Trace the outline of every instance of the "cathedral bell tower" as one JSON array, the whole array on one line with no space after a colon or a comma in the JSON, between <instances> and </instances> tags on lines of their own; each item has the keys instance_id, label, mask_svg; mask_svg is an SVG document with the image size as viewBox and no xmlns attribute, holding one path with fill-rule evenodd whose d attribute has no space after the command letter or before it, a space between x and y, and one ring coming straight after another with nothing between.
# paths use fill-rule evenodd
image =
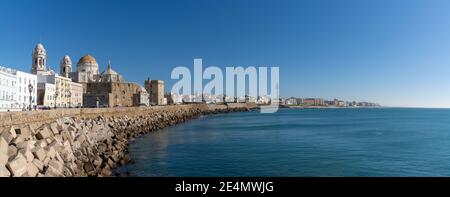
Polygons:
<instances>
[{"instance_id":1,"label":"cathedral bell tower","mask_svg":"<svg viewBox=\"0 0 450 197\"><path fill-rule=\"evenodd\" d=\"M67 78L70 78L70 74L72 71L72 63L71 58L67 55L65 55L61 61L60 64L60 75Z\"/></svg>"},{"instance_id":2,"label":"cathedral bell tower","mask_svg":"<svg viewBox=\"0 0 450 197\"><path fill-rule=\"evenodd\" d=\"M44 47L40 42L34 49L32 53L32 68L31 73L34 74L45 74L46 70L46 51Z\"/></svg>"}]
</instances>

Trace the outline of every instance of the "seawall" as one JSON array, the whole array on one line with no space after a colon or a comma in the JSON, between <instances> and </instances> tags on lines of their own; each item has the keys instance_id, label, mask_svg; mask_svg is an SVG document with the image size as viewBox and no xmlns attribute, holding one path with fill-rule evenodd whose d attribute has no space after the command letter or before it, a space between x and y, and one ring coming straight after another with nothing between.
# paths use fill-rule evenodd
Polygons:
<instances>
[{"instance_id":1,"label":"seawall","mask_svg":"<svg viewBox=\"0 0 450 197\"><path fill-rule=\"evenodd\" d=\"M231 103L226 105L210 105L202 104L167 106L118 108L84 109L63 109L44 111L16 112L0 113L0 177L68 177L99 176L110 176L113 169L130 161L128 154L128 140L131 138L204 115L240 111L246 111L256 108L256 104L248 103Z\"/></svg>"}]
</instances>

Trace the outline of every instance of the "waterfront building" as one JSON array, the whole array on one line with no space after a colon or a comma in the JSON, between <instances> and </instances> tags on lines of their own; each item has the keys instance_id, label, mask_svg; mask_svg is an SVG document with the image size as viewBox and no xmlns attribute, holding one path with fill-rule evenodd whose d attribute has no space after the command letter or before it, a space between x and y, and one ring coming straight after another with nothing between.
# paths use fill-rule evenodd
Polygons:
<instances>
[{"instance_id":1,"label":"waterfront building","mask_svg":"<svg viewBox=\"0 0 450 197\"><path fill-rule=\"evenodd\" d=\"M15 109L17 105L16 100L15 100L17 88L16 83L16 73L17 71L13 69L4 67L0 67L0 111L10 111Z\"/></svg>"},{"instance_id":2,"label":"waterfront building","mask_svg":"<svg viewBox=\"0 0 450 197\"><path fill-rule=\"evenodd\" d=\"M15 99L17 104L16 108L23 110L30 109L28 108L34 109L34 108L37 104L37 77L36 75L20 71L16 71L16 83L17 87L16 92L17 93Z\"/></svg>"},{"instance_id":3,"label":"waterfront building","mask_svg":"<svg viewBox=\"0 0 450 197\"><path fill-rule=\"evenodd\" d=\"M133 106L150 106L149 95L145 89L141 87L141 90L133 95Z\"/></svg>"},{"instance_id":4,"label":"waterfront building","mask_svg":"<svg viewBox=\"0 0 450 197\"><path fill-rule=\"evenodd\" d=\"M292 97L287 99L286 99L285 103L287 104L285 105L296 105L300 104L298 103L296 98Z\"/></svg>"},{"instance_id":5,"label":"waterfront building","mask_svg":"<svg viewBox=\"0 0 450 197\"><path fill-rule=\"evenodd\" d=\"M70 90L71 84L72 82L70 78L65 78L67 77L60 76L57 74L48 74L44 75L38 75L38 83L47 83L54 84L55 86L55 92L43 93L48 95L52 93L54 94L55 101L55 105L54 107L60 108L64 108L69 107L71 100L70 96L71 96Z\"/></svg>"},{"instance_id":6,"label":"waterfront building","mask_svg":"<svg viewBox=\"0 0 450 197\"><path fill-rule=\"evenodd\" d=\"M82 107L83 105L83 85L79 83L73 82L71 80L70 85L70 102L69 106L72 107Z\"/></svg>"},{"instance_id":7,"label":"waterfront building","mask_svg":"<svg viewBox=\"0 0 450 197\"><path fill-rule=\"evenodd\" d=\"M44 83L38 83L37 86L37 105L41 107L47 108L51 108L55 107L55 96L56 88L55 84L43 82Z\"/></svg>"},{"instance_id":8,"label":"waterfront building","mask_svg":"<svg viewBox=\"0 0 450 197\"><path fill-rule=\"evenodd\" d=\"M338 99L334 99L333 102L334 107L335 106L339 106L339 100Z\"/></svg>"},{"instance_id":9,"label":"waterfront building","mask_svg":"<svg viewBox=\"0 0 450 197\"><path fill-rule=\"evenodd\" d=\"M160 80L152 80L148 79L144 82L145 88L150 95L150 104L153 105L163 105L168 102L164 100L164 81Z\"/></svg>"},{"instance_id":10,"label":"waterfront building","mask_svg":"<svg viewBox=\"0 0 450 197\"><path fill-rule=\"evenodd\" d=\"M167 93L163 96L166 98L168 106L169 105L175 105L175 101L173 95L171 93Z\"/></svg>"},{"instance_id":11,"label":"waterfront building","mask_svg":"<svg viewBox=\"0 0 450 197\"><path fill-rule=\"evenodd\" d=\"M20 71L10 68L4 67L0 67L0 111L14 111L27 110L32 109L36 106L37 88L37 80L36 75L31 74Z\"/></svg>"},{"instance_id":12,"label":"waterfront building","mask_svg":"<svg viewBox=\"0 0 450 197\"><path fill-rule=\"evenodd\" d=\"M335 100L335 105L339 107L346 107L346 102L341 100L337 100L336 102Z\"/></svg>"},{"instance_id":13,"label":"waterfront building","mask_svg":"<svg viewBox=\"0 0 450 197\"><path fill-rule=\"evenodd\" d=\"M257 103L257 104L261 104L265 105L266 104L270 104L271 99L270 98L270 97L263 95L265 96L258 96ZM228 100L227 101L228 103Z\"/></svg>"},{"instance_id":14,"label":"waterfront building","mask_svg":"<svg viewBox=\"0 0 450 197\"><path fill-rule=\"evenodd\" d=\"M220 95L214 95L214 103L223 103L224 101L224 95L222 94L218 94ZM254 100L256 99L254 98L253 98Z\"/></svg>"},{"instance_id":15,"label":"waterfront building","mask_svg":"<svg viewBox=\"0 0 450 197\"><path fill-rule=\"evenodd\" d=\"M182 99L183 103L190 103L194 101L194 96L189 94L187 95L182 95Z\"/></svg>"},{"instance_id":16,"label":"waterfront building","mask_svg":"<svg viewBox=\"0 0 450 197\"><path fill-rule=\"evenodd\" d=\"M135 94L139 94L141 91L141 86L135 83L125 82L97 82L93 83L86 83L86 92L83 96L83 106L88 107L97 107L97 102L100 107L128 107L135 106L134 99L133 98Z\"/></svg>"},{"instance_id":17,"label":"waterfront building","mask_svg":"<svg viewBox=\"0 0 450 197\"><path fill-rule=\"evenodd\" d=\"M245 96L241 96L237 97L236 101L239 103L245 103L247 101L247 97Z\"/></svg>"},{"instance_id":18,"label":"waterfront building","mask_svg":"<svg viewBox=\"0 0 450 197\"><path fill-rule=\"evenodd\" d=\"M323 106L324 104L324 102L322 98L304 98L302 104L304 105L319 106Z\"/></svg>"},{"instance_id":19,"label":"waterfront building","mask_svg":"<svg viewBox=\"0 0 450 197\"><path fill-rule=\"evenodd\" d=\"M69 107L70 97L70 83L72 82L71 79L62 76L56 75L52 75L55 76L56 98L56 107Z\"/></svg>"}]
</instances>

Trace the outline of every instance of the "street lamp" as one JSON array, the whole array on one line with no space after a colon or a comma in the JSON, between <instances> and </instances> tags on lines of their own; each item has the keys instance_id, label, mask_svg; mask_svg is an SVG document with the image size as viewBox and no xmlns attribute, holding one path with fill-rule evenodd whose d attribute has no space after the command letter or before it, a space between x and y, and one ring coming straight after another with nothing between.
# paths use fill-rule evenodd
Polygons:
<instances>
[{"instance_id":1,"label":"street lamp","mask_svg":"<svg viewBox=\"0 0 450 197\"><path fill-rule=\"evenodd\" d=\"M54 108L56 109L57 108L56 101L59 94L58 95L58 91L55 92L54 103Z\"/></svg>"},{"instance_id":2,"label":"street lamp","mask_svg":"<svg viewBox=\"0 0 450 197\"><path fill-rule=\"evenodd\" d=\"M28 86L29 91L30 95L29 100L30 101L29 105L29 109L31 112L32 108L32 96L33 88L34 88L32 84L30 83Z\"/></svg>"},{"instance_id":3,"label":"street lamp","mask_svg":"<svg viewBox=\"0 0 450 197\"><path fill-rule=\"evenodd\" d=\"M71 94L72 94L70 90L68 90L67 93L68 93L69 101L69 108L73 107L71 105Z\"/></svg>"}]
</instances>

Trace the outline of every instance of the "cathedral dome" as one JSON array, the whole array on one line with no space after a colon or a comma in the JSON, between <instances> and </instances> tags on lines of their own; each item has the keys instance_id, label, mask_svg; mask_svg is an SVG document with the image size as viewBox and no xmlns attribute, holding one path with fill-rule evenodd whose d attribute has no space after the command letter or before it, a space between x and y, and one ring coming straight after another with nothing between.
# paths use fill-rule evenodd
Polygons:
<instances>
[{"instance_id":1,"label":"cathedral dome","mask_svg":"<svg viewBox=\"0 0 450 197\"><path fill-rule=\"evenodd\" d=\"M103 76L104 74L111 75L118 75L118 73L111 68L111 64L109 63L106 70L101 73Z\"/></svg>"},{"instance_id":2,"label":"cathedral dome","mask_svg":"<svg viewBox=\"0 0 450 197\"><path fill-rule=\"evenodd\" d=\"M80 59L77 64L77 71L80 73L84 73L88 75L89 75L89 81L91 81L95 80L95 75L98 75L99 66L97 62L93 56L89 55L86 55L81 58Z\"/></svg>"},{"instance_id":3,"label":"cathedral dome","mask_svg":"<svg viewBox=\"0 0 450 197\"><path fill-rule=\"evenodd\" d=\"M80 59L78 63L79 65L84 64L90 64L94 65L92 64L98 65L94 57L88 54L89 55L86 55L81 58Z\"/></svg>"},{"instance_id":4,"label":"cathedral dome","mask_svg":"<svg viewBox=\"0 0 450 197\"><path fill-rule=\"evenodd\" d=\"M107 68L107 69L101 73L100 78L102 82L122 82L124 81L122 76L115 71L111 68L111 64L109 62Z\"/></svg>"}]
</instances>

